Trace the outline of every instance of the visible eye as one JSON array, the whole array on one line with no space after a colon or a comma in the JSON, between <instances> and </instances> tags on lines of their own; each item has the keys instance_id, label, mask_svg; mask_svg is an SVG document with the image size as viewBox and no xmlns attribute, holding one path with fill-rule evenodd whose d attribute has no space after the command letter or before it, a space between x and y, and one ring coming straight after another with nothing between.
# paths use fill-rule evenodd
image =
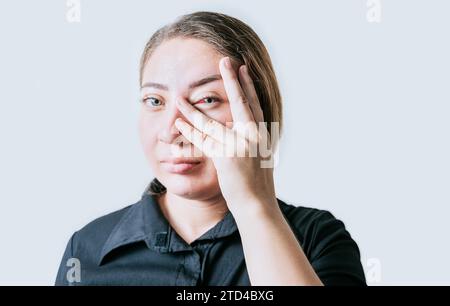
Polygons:
<instances>
[{"instance_id":1,"label":"visible eye","mask_svg":"<svg viewBox=\"0 0 450 306\"><path fill-rule=\"evenodd\" d=\"M142 99L142 102L146 104L149 104L149 106L156 107L161 106L162 104L162 103L159 99L152 97L146 97Z\"/></svg>"},{"instance_id":2,"label":"visible eye","mask_svg":"<svg viewBox=\"0 0 450 306\"><path fill-rule=\"evenodd\" d=\"M205 104L209 105L210 104L214 104L216 102L220 102L219 98L210 96L206 96L208 97L205 97L195 103L194 104L194 105L201 104Z\"/></svg>"}]
</instances>

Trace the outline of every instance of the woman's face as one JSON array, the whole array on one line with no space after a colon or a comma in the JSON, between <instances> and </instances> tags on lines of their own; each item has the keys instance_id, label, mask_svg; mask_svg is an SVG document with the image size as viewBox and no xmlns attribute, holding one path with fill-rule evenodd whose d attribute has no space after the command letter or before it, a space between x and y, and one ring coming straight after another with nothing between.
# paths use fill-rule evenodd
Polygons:
<instances>
[{"instance_id":1,"label":"woman's face","mask_svg":"<svg viewBox=\"0 0 450 306\"><path fill-rule=\"evenodd\" d=\"M207 199L218 195L220 191L216 171L211 159L207 158L202 152L191 144L179 133L174 123L176 119L180 117L187 120L176 107L176 99L184 99L196 107L207 116L225 125L232 120L229 104L219 70L219 61L223 56L215 51L211 46L201 40L181 38L175 38L165 42L156 48L148 60L143 71L141 95L141 107L139 123L140 139L147 159L155 175L166 188L170 192L186 198L195 199Z\"/></svg>"}]
</instances>

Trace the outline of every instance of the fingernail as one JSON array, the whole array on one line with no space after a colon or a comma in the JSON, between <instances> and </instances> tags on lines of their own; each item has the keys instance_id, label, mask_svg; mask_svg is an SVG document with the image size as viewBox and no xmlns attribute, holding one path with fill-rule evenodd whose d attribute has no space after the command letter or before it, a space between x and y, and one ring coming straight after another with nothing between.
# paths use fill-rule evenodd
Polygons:
<instances>
[{"instance_id":1,"label":"fingernail","mask_svg":"<svg viewBox=\"0 0 450 306\"><path fill-rule=\"evenodd\" d=\"M229 69L231 69L231 65L230 58L228 57L226 57L224 61L225 67Z\"/></svg>"},{"instance_id":2,"label":"fingernail","mask_svg":"<svg viewBox=\"0 0 450 306\"><path fill-rule=\"evenodd\" d=\"M175 121L175 125L178 126L180 126L181 122L182 124L182 119L181 118L177 118Z\"/></svg>"},{"instance_id":3,"label":"fingernail","mask_svg":"<svg viewBox=\"0 0 450 306\"><path fill-rule=\"evenodd\" d=\"M246 65L242 65L242 69L241 67L242 71L242 73L247 74L248 73L247 66Z\"/></svg>"}]
</instances>

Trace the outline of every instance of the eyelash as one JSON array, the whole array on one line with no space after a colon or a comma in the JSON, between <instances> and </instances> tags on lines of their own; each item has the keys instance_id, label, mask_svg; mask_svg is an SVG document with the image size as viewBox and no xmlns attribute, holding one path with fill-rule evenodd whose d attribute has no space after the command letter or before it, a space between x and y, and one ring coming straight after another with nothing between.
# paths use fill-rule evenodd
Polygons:
<instances>
[{"instance_id":1,"label":"eyelash","mask_svg":"<svg viewBox=\"0 0 450 306\"><path fill-rule=\"evenodd\" d=\"M212 96L206 96L204 97L203 97L198 101L193 104L193 105L200 104L211 104L213 103L198 102L206 99L214 99L216 102L220 102L220 99L218 97Z\"/></svg>"},{"instance_id":2,"label":"eyelash","mask_svg":"<svg viewBox=\"0 0 450 306\"><path fill-rule=\"evenodd\" d=\"M205 96L201 98L201 99L191 105L202 104L214 104L212 103L211 103L199 102L202 101L206 99L212 99L216 101L214 102L221 102L220 98L213 96ZM147 100L152 99L154 99L160 101L159 99L152 97L148 96L141 99L141 102L145 104ZM162 105L158 105L154 106L153 107L157 107Z\"/></svg>"},{"instance_id":3,"label":"eyelash","mask_svg":"<svg viewBox=\"0 0 450 306\"><path fill-rule=\"evenodd\" d=\"M142 98L141 102L145 104L146 104L147 100L154 99L160 101L159 99L152 97L149 96L147 97ZM157 107L157 106L153 106L156 107ZM157 105L159 106L161 105Z\"/></svg>"}]
</instances>

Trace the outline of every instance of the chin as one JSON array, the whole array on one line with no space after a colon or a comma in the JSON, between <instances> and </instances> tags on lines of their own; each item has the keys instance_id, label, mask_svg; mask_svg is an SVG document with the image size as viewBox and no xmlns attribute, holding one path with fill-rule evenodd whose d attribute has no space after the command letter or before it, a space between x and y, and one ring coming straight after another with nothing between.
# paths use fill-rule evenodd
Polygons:
<instances>
[{"instance_id":1,"label":"chin","mask_svg":"<svg viewBox=\"0 0 450 306\"><path fill-rule=\"evenodd\" d=\"M220 193L220 188L215 173L208 175L190 175L170 174L166 174L157 178L161 181L161 182L167 189L167 191L178 196L189 199L207 199L212 197Z\"/></svg>"}]
</instances>

